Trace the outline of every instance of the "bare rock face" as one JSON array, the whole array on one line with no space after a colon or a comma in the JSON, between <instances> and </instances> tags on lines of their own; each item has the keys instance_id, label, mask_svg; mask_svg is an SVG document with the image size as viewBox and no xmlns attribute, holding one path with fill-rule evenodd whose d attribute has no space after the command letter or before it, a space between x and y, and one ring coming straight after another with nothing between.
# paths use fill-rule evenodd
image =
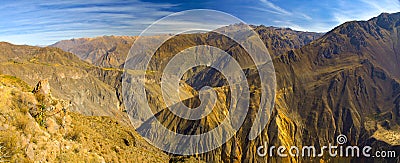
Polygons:
<instances>
[{"instance_id":1,"label":"bare rock face","mask_svg":"<svg viewBox=\"0 0 400 163\"><path fill-rule=\"evenodd\" d=\"M58 48L50 47L41 48L40 47L15 45L0 42L0 73L16 77L26 82L31 86L36 86L38 81L42 80L33 93L40 95L47 95L70 100L72 104L70 110L81 113L85 115L102 116L110 116L115 117L120 120L127 119L121 109L121 103L118 99L114 85L110 85L100 80L105 79L108 81L110 74L118 74L118 71L113 69L107 69L95 66L83 61L73 54L64 51ZM48 84L51 86L51 91L49 88ZM29 88L31 92L33 88ZM44 103L50 103L48 101ZM49 106L51 104L45 104Z\"/></svg>"},{"instance_id":2,"label":"bare rock face","mask_svg":"<svg viewBox=\"0 0 400 163\"><path fill-rule=\"evenodd\" d=\"M202 154L197 157L208 162L251 162L280 161L285 162L330 161L334 160L294 158L260 157L255 153L257 147L264 144L278 146L283 145L287 148L293 144L299 147L313 145L317 148L335 142L336 135L343 134L347 136L349 145L371 144L378 148L392 148L399 151L400 105L400 72L398 68L400 64L399 56L400 52L400 14L383 14L368 21L349 22L339 26L321 37L311 33L299 33L288 30L263 27L255 27L273 56L277 79L277 95L274 111L267 127L259 137L252 141L247 140L247 136L252 125L260 96L257 89L252 90L252 105L243 126L235 136L221 147L207 153ZM0 65L1 71L25 78L32 83L42 78L53 77L38 83L33 92L39 104L30 111L33 117L49 117L68 104L52 97L52 93L56 96L70 97L77 110L90 115L101 110L114 117L119 114L105 110L116 106L115 101L121 103L121 72L117 69L104 70L78 61L72 55L49 48L20 47L9 50L12 45L0 44L1 49L0 55L9 55L16 60L11 63L0 58L1 63L8 63ZM182 80L185 86L181 88L188 95L184 102L190 106L195 106L198 101L190 99L196 95L196 88L211 86L220 93L217 107L208 120L194 121L182 121L172 115L160 100L160 88L150 84L146 89L148 98L158 118L168 128L178 130L184 134L201 133L213 128L220 123L227 108L221 104L230 98L221 94L228 94L222 89L228 87L222 76L212 69L201 68L187 72ZM82 58L98 66L113 67L120 67L123 63L133 38L98 47L100 43L120 39L111 37L101 38L73 40L70 46L68 40L61 44L54 45L75 53ZM191 46L207 44L220 47L231 54L237 60L248 62L245 54L230 40L211 33L181 35L168 41L167 46L161 47L150 64L151 70L160 70L175 53ZM75 133L68 133L67 139L82 141L87 146L102 143L84 139L83 134L95 133L92 138L102 138L110 144L118 141L115 137L125 135L113 149L118 153L126 146L132 147L125 140L131 132L103 136L104 133L109 134L117 133L114 129L121 126L106 118L83 117L71 113L69 122L84 129L75 128ZM257 71L246 66L245 72L253 88L258 88ZM56 119L43 122L47 126L46 133L57 134L60 127ZM64 149L72 147L79 149L86 146L77 144L67 144ZM167 160L165 154L157 150L155 155L163 155L162 159ZM32 151L28 156L33 157L39 152ZM151 121L144 121L143 125L151 125ZM49 83L56 85L51 92ZM112 157L104 157L108 162ZM182 49L172 49L169 47L177 47ZM21 56L30 56L26 60ZM84 149L76 152L83 153ZM84 67L91 67L87 71ZM104 124L112 126L102 127ZM48 136L42 139L49 140ZM13 126L6 124L0 126ZM104 152L97 149L98 153ZM2 127L8 129L13 127Z\"/></svg>"},{"instance_id":3,"label":"bare rock face","mask_svg":"<svg viewBox=\"0 0 400 163\"><path fill-rule=\"evenodd\" d=\"M52 134L56 133L60 130L66 126L66 119L68 119L68 114L71 104L70 102L52 97L50 85L47 79L43 79L45 80L40 80L33 90L32 92L36 98L37 102L38 102L36 106L30 109L29 112L35 119L39 124L39 125L47 128L48 132ZM55 121L59 121L58 123Z\"/></svg>"},{"instance_id":4,"label":"bare rock face","mask_svg":"<svg viewBox=\"0 0 400 163\"><path fill-rule=\"evenodd\" d=\"M50 96L51 95L50 92L51 94L50 89L50 85L47 79L45 79L38 82L38 83L32 92L35 94L40 95L46 96Z\"/></svg>"},{"instance_id":5,"label":"bare rock face","mask_svg":"<svg viewBox=\"0 0 400 163\"><path fill-rule=\"evenodd\" d=\"M43 80L40 80L36 86L33 90L32 92L35 96L39 102L40 102L44 105L51 103L51 94L50 85L47 79Z\"/></svg>"},{"instance_id":6,"label":"bare rock face","mask_svg":"<svg viewBox=\"0 0 400 163\"><path fill-rule=\"evenodd\" d=\"M168 162L168 156L157 149L151 146L143 139L131 128L110 117L85 116L77 113L67 111L71 106L70 101L55 98L51 96L51 89L48 80L40 80L33 91L24 87L27 83L15 77L0 74L0 118L0 162L122 162L126 161L151 162ZM46 97L39 99L36 97Z\"/></svg>"},{"instance_id":7,"label":"bare rock face","mask_svg":"<svg viewBox=\"0 0 400 163\"><path fill-rule=\"evenodd\" d=\"M121 66L125 60L126 56L128 53L133 43L137 37L135 36L102 36L104 37L88 38L83 38L67 40L60 41L50 46L61 48L65 51L73 53L77 55L81 59L98 66L107 67L114 67L116 68Z\"/></svg>"},{"instance_id":8,"label":"bare rock face","mask_svg":"<svg viewBox=\"0 0 400 163\"><path fill-rule=\"evenodd\" d=\"M62 40L50 46L57 47L77 55L81 59L102 67L107 67L122 68L128 53L133 43L137 38L137 36L101 36L103 37L89 38L83 38L67 40ZM322 36L322 33L306 32L297 31L287 28L266 27L261 25L262 26L253 26L254 29L266 43L266 44L272 55L279 55L284 53L288 50L295 48L299 48ZM203 35L197 35L201 37L199 40L203 42L207 40L214 41L218 44L219 42L224 44L223 40L216 40L212 35L208 38ZM182 44L182 46L187 46L184 44L192 44L191 40L186 39L176 43ZM150 35L145 37L151 37Z\"/></svg>"},{"instance_id":9,"label":"bare rock face","mask_svg":"<svg viewBox=\"0 0 400 163\"><path fill-rule=\"evenodd\" d=\"M376 148L393 149L398 150L398 136L400 125L399 121L400 91L400 71L399 48L400 13L394 14L383 14L368 21L354 22L349 22L337 27L323 36L299 48L284 52L285 45L277 42L284 50L274 50L275 45L269 48L277 52L273 61L277 75L277 97L275 103L275 112L271 118L268 127L264 130L262 135L254 141L249 141L246 137L254 119L253 112L248 113L246 121L235 137L219 148L199 156L205 161L216 162L248 162L281 161L285 162L336 161L329 158L304 158L294 157L280 158L276 156L271 158L259 157L253 151L265 141L270 145L278 146L283 145L288 149L292 144L299 147L313 145L317 148L332 143L336 143L336 137L340 134L346 135L348 139L347 145L378 144L379 141L386 142L384 146L375 145ZM162 68L174 54L187 47L204 44L221 47L237 60L246 62L245 54L228 39L224 39L214 34L203 34L181 35L166 42L168 49L161 46L150 64L151 70L162 70ZM211 86L215 89L227 87L228 83L217 71L205 68L199 68L195 70L189 70L182 79L195 89L205 86ZM172 131L176 125L180 131L189 131L193 133L201 133L204 128L211 128L221 120L208 118L209 121L187 122L176 119L168 110L158 110L156 118ZM249 82L257 88L256 71L250 69L244 69ZM153 106L162 102L155 97L159 96L155 93L149 98ZM261 34L267 46L271 45L268 35ZM254 102L260 96L255 90L252 94ZM259 104L255 103L249 110L256 110ZM381 133L390 133L391 137L386 137ZM223 112L224 107L214 108ZM148 121L142 125L150 125L152 121ZM190 104L191 100L187 100Z\"/></svg>"}]
</instances>

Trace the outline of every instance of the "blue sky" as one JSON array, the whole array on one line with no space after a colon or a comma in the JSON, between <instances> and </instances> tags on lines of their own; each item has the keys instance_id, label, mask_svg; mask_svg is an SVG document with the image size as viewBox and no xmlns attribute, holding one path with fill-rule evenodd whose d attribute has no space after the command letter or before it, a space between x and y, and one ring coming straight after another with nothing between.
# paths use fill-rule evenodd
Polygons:
<instances>
[{"instance_id":1,"label":"blue sky","mask_svg":"<svg viewBox=\"0 0 400 163\"><path fill-rule=\"evenodd\" d=\"M181 11L191 9L212 9L222 11L234 15L249 24L283 27L289 27L296 30L320 32L326 32L338 25L347 21L354 20L367 20L378 15L383 12L393 13L394 12L400 12L400 0L289 0L244 0L240 1L222 0L196 0L188 2L181 0L164 1L152 0L99 0L95 1L69 0L58 1L54 0L48 1L25 1L3 0L0 3L0 41L5 41L17 44L42 45L48 45L60 40L83 37L92 37L106 35L137 35L150 24L159 19L170 14Z\"/></svg>"}]
</instances>

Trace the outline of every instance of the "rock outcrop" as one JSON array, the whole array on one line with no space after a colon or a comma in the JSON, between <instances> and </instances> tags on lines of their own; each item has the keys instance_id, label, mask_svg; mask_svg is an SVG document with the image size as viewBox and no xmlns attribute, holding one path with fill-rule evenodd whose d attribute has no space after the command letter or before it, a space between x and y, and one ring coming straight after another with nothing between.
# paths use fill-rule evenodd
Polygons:
<instances>
[{"instance_id":1,"label":"rock outcrop","mask_svg":"<svg viewBox=\"0 0 400 163\"><path fill-rule=\"evenodd\" d=\"M32 92L21 88L25 88L27 84L21 80L12 76L0 75L0 91L2 95L0 99L0 162L105 162L121 162L125 161L152 162L168 162L169 158L168 156L150 145L143 139L130 127L112 118L108 117L85 116L68 110L71 105L65 100L57 99L52 96L48 80L40 80Z\"/></svg>"},{"instance_id":2,"label":"rock outcrop","mask_svg":"<svg viewBox=\"0 0 400 163\"><path fill-rule=\"evenodd\" d=\"M256 152L257 147L263 144L288 147L294 145L299 147L313 145L317 148L330 143L336 144L336 136L343 133L349 139L345 145L370 145L377 149L383 149L399 151L400 85L399 57L400 53L399 47L400 13L384 14L366 21L354 21L343 24L322 36L312 33L294 32L290 30L265 27L255 27L273 57L277 80L277 88L275 106L268 124L259 137L249 142L247 137L255 118L259 104L260 94L259 89L260 83L255 67L241 47L231 40L215 33L181 34L167 41L155 54L150 63L149 71L136 73L147 73L146 84L147 98L158 120L171 130L189 134L196 134L208 131L220 123L224 118L229 97L229 85L221 74L211 68L203 67L189 70L183 77L179 88L182 93L182 100L186 105L195 107L198 103L198 89L210 85L218 94L217 106L206 120L186 121L178 118L171 113L163 101L161 94L160 81L161 72L170 59L177 53L186 48L198 45L208 45L220 48L240 62L251 88L251 104L244 123L235 136L222 146L212 151L195 156L195 160L200 159L207 162L251 162L280 161L284 162L333 161L365 161L365 158L338 158L322 157L318 158L290 157L259 157ZM93 39L79 39L61 42L55 45L75 53L80 57L96 65L110 68L98 67L82 61L72 54L64 52L56 48L41 48L0 43L2 49L0 61L1 72L19 77L31 84L42 78L49 78L48 82L55 87L50 92L44 80L34 91L38 96L29 95L31 102L26 103L27 106L40 108L39 101L45 103L46 108L53 103L45 97L54 96L71 100L71 111L78 111L87 115L104 115L115 117L121 121L114 121L109 118L87 117L71 112L67 115L71 117L71 126L81 126L84 130L77 129L67 134L66 139L81 142L67 147L78 150L74 156L91 155L98 160L126 159L118 154L100 155L101 151L109 153L111 148L116 153L121 153L122 149L130 150L133 139L129 139L132 128L125 128L117 124L124 120L121 110L123 110L122 70L118 69L123 66L127 52L135 38L101 37ZM0 129L16 131L24 126L20 124L13 125L5 124L7 118L4 112L0 117L1 122ZM106 128L108 133L119 133L118 145L108 148L100 148L97 144L110 145L118 134L109 135L104 133L104 124L113 126ZM145 126L151 126L152 119L142 119L135 122ZM158 154L157 160L168 158L158 150L151 150L159 153L151 153L151 157ZM59 133L54 126L49 130L43 131L44 135ZM89 151L79 149L84 146L95 146L101 149ZM398 158L375 159L372 161L393 162ZM42 136L40 142L50 142L55 140L48 136ZM173 156L173 160L180 161L182 156ZM17 146L26 147L23 140ZM33 157L38 153L30 152L28 156ZM101 139L101 142L92 142L93 139ZM88 138L84 137L90 133L95 133ZM13 89L3 86L8 92ZM5 107L11 104L0 102ZM45 125L51 125L47 119ZM34 149L46 145L37 145ZM20 141L28 138L19 137ZM11 116L22 116L19 113ZM27 87L20 84L21 89ZM112 130L113 127L122 130ZM144 131L145 127L137 129ZM148 153L138 149L138 152Z\"/></svg>"},{"instance_id":3,"label":"rock outcrop","mask_svg":"<svg viewBox=\"0 0 400 163\"><path fill-rule=\"evenodd\" d=\"M123 106L121 106L121 102L116 95L116 86L108 84L100 80L104 79L102 75L112 72L108 74L118 74L119 70L101 68L80 60L78 57L73 54L65 52L60 49L47 47L44 48L28 46L14 45L6 43L0 43L0 55L2 59L0 59L0 73L14 76L21 79L31 85L36 85L36 82L42 79L47 79L47 82L52 86L51 95L63 99L70 99L72 105L70 110L82 113L86 115L103 116L111 116L116 118L129 124L129 120L123 113ZM105 78L108 83L112 81ZM116 76L113 80L118 80Z\"/></svg>"}]
</instances>

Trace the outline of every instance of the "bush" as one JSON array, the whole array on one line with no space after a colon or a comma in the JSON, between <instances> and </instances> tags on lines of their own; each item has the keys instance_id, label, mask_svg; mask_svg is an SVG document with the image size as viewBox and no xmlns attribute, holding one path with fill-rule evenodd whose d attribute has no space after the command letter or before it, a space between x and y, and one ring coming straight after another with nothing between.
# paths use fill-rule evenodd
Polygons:
<instances>
[{"instance_id":1,"label":"bush","mask_svg":"<svg viewBox=\"0 0 400 163\"><path fill-rule=\"evenodd\" d=\"M26 128L29 122L28 118L25 116L20 114L16 114L15 119L14 125L15 125L18 130L25 131Z\"/></svg>"},{"instance_id":2,"label":"bush","mask_svg":"<svg viewBox=\"0 0 400 163\"><path fill-rule=\"evenodd\" d=\"M55 116L55 120L56 122L59 126L63 126L65 124L63 123L64 121L62 116Z\"/></svg>"},{"instance_id":3,"label":"bush","mask_svg":"<svg viewBox=\"0 0 400 163\"><path fill-rule=\"evenodd\" d=\"M40 105L38 110L36 114L35 112L33 116L34 117L37 123L39 123L40 126L44 127L46 124L46 117L45 113L46 105L42 105L44 104Z\"/></svg>"},{"instance_id":4,"label":"bush","mask_svg":"<svg viewBox=\"0 0 400 163\"><path fill-rule=\"evenodd\" d=\"M74 128L73 128L68 132L66 133L65 138L66 139L68 139L74 141L80 141L82 136L83 128L80 126L74 126Z\"/></svg>"},{"instance_id":5,"label":"bush","mask_svg":"<svg viewBox=\"0 0 400 163\"><path fill-rule=\"evenodd\" d=\"M12 104L12 110L17 109L21 112L25 114L26 113L28 113L30 108L34 106L34 99L35 98L31 97L25 93L18 92L16 91L12 91L13 95Z\"/></svg>"},{"instance_id":6,"label":"bush","mask_svg":"<svg viewBox=\"0 0 400 163\"><path fill-rule=\"evenodd\" d=\"M0 159L0 162L3 161L5 162L10 161L11 157L19 152L19 145L18 140L20 140L20 139L19 135L14 132L5 130L7 131L0 131L0 147L1 147L0 151L0 155L1 155L5 158L3 159L4 160Z\"/></svg>"},{"instance_id":7,"label":"bush","mask_svg":"<svg viewBox=\"0 0 400 163\"><path fill-rule=\"evenodd\" d=\"M46 117L44 113L45 112L39 112L35 117L35 119L40 126L44 127L46 123Z\"/></svg>"}]
</instances>

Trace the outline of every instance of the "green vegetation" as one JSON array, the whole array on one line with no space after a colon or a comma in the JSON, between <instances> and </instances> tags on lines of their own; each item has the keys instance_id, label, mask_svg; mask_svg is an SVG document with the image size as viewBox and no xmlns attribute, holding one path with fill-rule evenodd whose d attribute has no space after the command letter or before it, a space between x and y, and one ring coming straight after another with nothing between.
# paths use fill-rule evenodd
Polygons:
<instances>
[{"instance_id":1,"label":"green vegetation","mask_svg":"<svg viewBox=\"0 0 400 163\"><path fill-rule=\"evenodd\" d=\"M170 158L165 154L151 146L144 140L130 127L120 122L108 117L83 116L77 113L69 112L68 108L64 108L64 100L55 99L51 96L35 96L28 87L20 87L24 82L15 77L2 75L2 83L0 83L0 92L2 96L0 98L0 162L105 162L119 162L129 160L136 160L140 162L167 162ZM50 112L47 108L53 108Z\"/></svg>"},{"instance_id":2,"label":"green vegetation","mask_svg":"<svg viewBox=\"0 0 400 163\"><path fill-rule=\"evenodd\" d=\"M0 83L7 86L13 86L18 88L25 92L28 91L30 91L32 88L25 82L20 79L15 77L15 76L0 74Z\"/></svg>"}]
</instances>

